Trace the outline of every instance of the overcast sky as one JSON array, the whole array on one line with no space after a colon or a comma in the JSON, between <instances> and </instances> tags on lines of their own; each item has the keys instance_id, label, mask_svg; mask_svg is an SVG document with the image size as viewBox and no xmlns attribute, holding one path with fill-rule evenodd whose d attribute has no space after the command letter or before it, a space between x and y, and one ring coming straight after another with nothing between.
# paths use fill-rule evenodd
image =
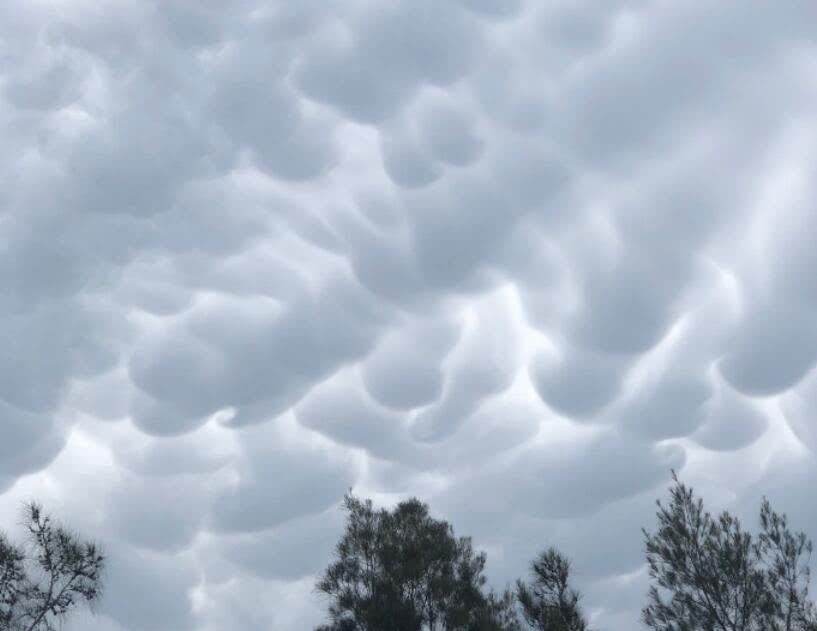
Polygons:
<instances>
[{"instance_id":1,"label":"overcast sky","mask_svg":"<svg viewBox=\"0 0 817 631\"><path fill-rule=\"evenodd\" d=\"M0 17L0 525L15 525L22 500L37 499L77 530L103 541L110 557L106 598L95 618L75 617L72 631L302 631L321 621L325 604L312 590L343 524L338 502L349 487L385 506L415 494L488 553L489 576L497 587L522 574L535 552L553 543L571 557L595 626L606 631L634 630L646 589L640 528L654 523L654 499L664 494L673 466L717 509L729 508L753 521L762 493L812 536L817 536L817 368L817 4L812 0L562 0L2 0Z\"/></svg>"}]
</instances>

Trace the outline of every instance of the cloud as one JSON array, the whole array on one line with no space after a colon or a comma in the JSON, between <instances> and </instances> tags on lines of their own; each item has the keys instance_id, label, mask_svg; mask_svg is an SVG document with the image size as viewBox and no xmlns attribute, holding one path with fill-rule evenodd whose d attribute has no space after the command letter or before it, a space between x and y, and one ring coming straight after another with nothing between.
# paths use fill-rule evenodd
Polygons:
<instances>
[{"instance_id":1,"label":"cloud","mask_svg":"<svg viewBox=\"0 0 817 631\"><path fill-rule=\"evenodd\" d=\"M334 505L329 511L294 520L256 536L233 538L224 542L222 555L244 570L248 570L254 575L270 579L292 581L311 577L322 570L326 561L334 552L337 534L342 527L342 514Z\"/></svg>"},{"instance_id":2,"label":"cloud","mask_svg":"<svg viewBox=\"0 0 817 631\"><path fill-rule=\"evenodd\" d=\"M288 435L285 427L267 424L256 427L244 429L238 439L240 453L236 463L237 481L214 498L209 523L215 530L249 532L269 529L294 518L321 512L333 505L352 486L354 479L353 464L327 447L319 448L312 445L299 433L294 436Z\"/></svg>"},{"instance_id":3,"label":"cloud","mask_svg":"<svg viewBox=\"0 0 817 631\"><path fill-rule=\"evenodd\" d=\"M108 592L100 612L109 616L125 628L142 629L187 629L194 628L192 605L188 591L191 584L195 584L196 574L194 567L183 559L147 553L123 546L108 552Z\"/></svg>"},{"instance_id":4,"label":"cloud","mask_svg":"<svg viewBox=\"0 0 817 631\"><path fill-rule=\"evenodd\" d=\"M47 415L30 413L2 402L0 408L3 424L3 445L0 472L0 479L9 484L22 474L38 470L45 465L58 454L65 442L64 427Z\"/></svg>"},{"instance_id":5,"label":"cloud","mask_svg":"<svg viewBox=\"0 0 817 631\"><path fill-rule=\"evenodd\" d=\"M633 628L645 588L639 534L673 466L720 506L749 511L761 489L809 527L805 496L813 481L817 293L814 288L815 45L812 2L730 4L700 0L677 5L640 0L538 4L524 0L264 2L142 3L129 0L34 2L13 0L0 5L0 143L0 468L0 514L11 523L19 501L37 496L73 525L105 542L111 558L106 603L98 618L77 617L68 628L221 631L243 628L303 629L322 619L311 585L341 527L340 498L351 488L384 504L415 493L489 551L491 578L498 584L520 575L537 549L554 542L573 557L598 628Z\"/></svg>"},{"instance_id":6,"label":"cloud","mask_svg":"<svg viewBox=\"0 0 817 631\"><path fill-rule=\"evenodd\" d=\"M362 6L342 21L345 32L326 34L300 62L296 76L297 83L308 97L335 107L355 121L378 122L397 112L422 84L446 86L463 77L473 62L480 44L479 25L473 17L453 3L420 2L409 5L401 4L388 7L377 5Z\"/></svg>"}]
</instances>

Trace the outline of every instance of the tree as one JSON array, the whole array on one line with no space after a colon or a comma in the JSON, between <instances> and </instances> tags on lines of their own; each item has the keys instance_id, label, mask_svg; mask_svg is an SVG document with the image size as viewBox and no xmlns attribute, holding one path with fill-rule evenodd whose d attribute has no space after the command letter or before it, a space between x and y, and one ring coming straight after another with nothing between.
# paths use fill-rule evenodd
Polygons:
<instances>
[{"instance_id":1,"label":"tree","mask_svg":"<svg viewBox=\"0 0 817 631\"><path fill-rule=\"evenodd\" d=\"M61 620L78 604L94 605L101 596L104 557L95 544L82 541L43 512L39 505L32 503L25 507L25 525L29 538L27 545L18 546L10 542L6 536L0 533L0 629L11 631L53 631Z\"/></svg>"},{"instance_id":2,"label":"tree","mask_svg":"<svg viewBox=\"0 0 817 631\"><path fill-rule=\"evenodd\" d=\"M428 506L416 499L401 502L392 510L375 510L370 502L348 494L344 501L347 517L346 529L336 547L336 558L319 578L316 589L330 597L328 612L331 622L318 630L327 631L513 631L514 627L505 625L510 616L505 605L508 598L485 592L485 555L474 551L469 537L455 537L450 523L430 517Z\"/></svg>"},{"instance_id":3,"label":"tree","mask_svg":"<svg viewBox=\"0 0 817 631\"><path fill-rule=\"evenodd\" d=\"M812 550L812 542L801 532L793 533L789 530L787 516L773 511L768 500L764 498L761 507L760 517L761 531L758 537L757 551L766 569L766 585L769 608L764 627L772 631L791 631L795 629L817 630L817 617L808 594L810 575L809 561Z\"/></svg>"},{"instance_id":4,"label":"tree","mask_svg":"<svg viewBox=\"0 0 817 631\"><path fill-rule=\"evenodd\" d=\"M762 503L760 518L761 532L756 539L742 528L739 520L726 511L715 517L705 510L701 499L694 496L692 489L681 483L674 472L668 505L657 502L658 529L654 534L644 530L649 577L652 583L648 595L648 604L642 611L642 619L648 627L661 631L690 631L699 629L717 631L804 631L816 628L811 604L808 598L808 566L811 544L802 533L791 533L786 517L773 512L767 500Z\"/></svg>"},{"instance_id":5,"label":"tree","mask_svg":"<svg viewBox=\"0 0 817 631\"><path fill-rule=\"evenodd\" d=\"M483 626L477 625L476 631L522 631L522 626L518 616L517 603L517 598L515 592L507 588L499 594L492 591L488 594L488 601L487 614L484 619Z\"/></svg>"},{"instance_id":6,"label":"tree","mask_svg":"<svg viewBox=\"0 0 817 631\"><path fill-rule=\"evenodd\" d=\"M527 584L520 580L517 583L517 596L524 618L531 628L543 631L588 631L587 623L579 605L580 593L569 586L570 562L554 548L549 548L541 553L530 565L531 583Z\"/></svg>"}]
</instances>

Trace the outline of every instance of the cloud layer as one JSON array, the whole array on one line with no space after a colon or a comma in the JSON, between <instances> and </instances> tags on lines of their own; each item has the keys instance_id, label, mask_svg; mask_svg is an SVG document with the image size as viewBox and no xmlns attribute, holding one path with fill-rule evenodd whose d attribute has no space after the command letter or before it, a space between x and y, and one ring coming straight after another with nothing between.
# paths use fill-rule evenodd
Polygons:
<instances>
[{"instance_id":1,"label":"cloud layer","mask_svg":"<svg viewBox=\"0 0 817 631\"><path fill-rule=\"evenodd\" d=\"M553 542L573 558L597 628L633 629L646 585L639 536L673 468L723 506L750 512L761 490L815 537L817 521L804 499L816 480L817 414L816 71L814 3L616 0L606 3L454 0L259 2L36 1L9 0L0 9L0 331L0 517L12 524L21 500L36 496L72 524L106 542L110 557L108 594L97 618L77 617L68 628L104 631L227 631L250 628L305 629L321 620L321 604L311 589L343 524L337 502L349 487L384 504L417 494L489 552L490 577L498 585L523 573L535 551Z\"/></svg>"}]
</instances>

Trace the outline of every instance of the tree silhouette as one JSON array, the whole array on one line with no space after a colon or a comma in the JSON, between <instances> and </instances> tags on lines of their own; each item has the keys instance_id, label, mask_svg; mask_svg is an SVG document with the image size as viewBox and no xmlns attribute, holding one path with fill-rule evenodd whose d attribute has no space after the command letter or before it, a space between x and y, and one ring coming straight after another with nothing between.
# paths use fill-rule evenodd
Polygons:
<instances>
[{"instance_id":1,"label":"tree silhouette","mask_svg":"<svg viewBox=\"0 0 817 631\"><path fill-rule=\"evenodd\" d=\"M428 506L416 499L401 502L392 510L375 510L370 502L348 494L344 501L347 517L346 529L336 547L336 558L318 580L317 590L331 597L328 610L331 623L318 629L329 631L513 631L513 599L507 593L499 596L485 590L485 554L475 552L468 537L455 537L451 524L429 516Z\"/></svg>"},{"instance_id":2,"label":"tree silhouette","mask_svg":"<svg viewBox=\"0 0 817 631\"><path fill-rule=\"evenodd\" d=\"M530 565L531 582L527 584L520 580L517 584L517 596L525 620L531 628L543 631L588 631L587 623L579 605L580 594L569 585L570 562L554 548L549 548L541 553Z\"/></svg>"},{"instance_id":3,"label":"tree silhouette","mask_svg":"<svg viewBox=\"0 0 817 631\"><path fill-rule=\"evenodd\" d=\"M743 529L738 519L726 511L715 517L705 510L701 499L694 496L693 490L681 483L673 471L673 484L670 490L670 501L666 506L658 502L658 529L653 533L644 530L649 574L652 583L648 595L648 603L642 611L642 620L650 628L662 631L690 631L697 629L720 631L811 631L817 628L812 604L808 596L810 542L803 533L791 533L785 515L775 514L767 500L763 501L760 514L761 533L755 538Z\"/></svg>"},{"instance_id":4,"label":"tree silhouette","mask_svg":"<svg viewBox=\"0 0 817 631\"><path fill-rule=\"evenodd\" d=\"M25 525L28 535L27 545L14 545L0 532L0 631L53 631L59 622L79 603L93 605L101 596L104 557L95 544L81 541L73 534L46 515L38 504L32 503L25 507Z\"/></svg>"}]
</instances>

